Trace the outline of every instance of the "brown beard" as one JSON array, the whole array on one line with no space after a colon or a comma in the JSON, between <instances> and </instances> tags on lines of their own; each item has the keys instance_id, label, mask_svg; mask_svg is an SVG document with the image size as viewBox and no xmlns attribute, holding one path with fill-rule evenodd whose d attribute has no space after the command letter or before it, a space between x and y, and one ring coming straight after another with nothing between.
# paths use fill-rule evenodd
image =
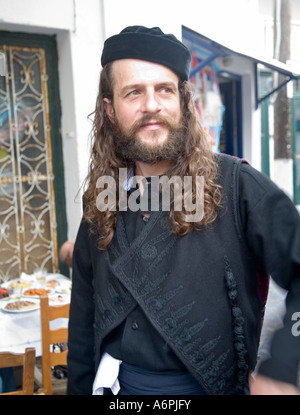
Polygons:
<instances>
[{"instance_id":1,"label":"brown beard","mask_svg":"<svg viewBox=\"0 0 300 415\"><path fill-rule=\"evenodd\" d=\"M174 161L184 152L185 146L185 128L181 121L179 126L169 119L150 115L146 115L140 120L136 121L128 133L123 133L117 121L113 126L113 135L116 155L124 161L129 164L135 163L137 161L143 162L149 164L154 164L163 160ZM169 129L168 139L161 145L152 146L145 144L139 139L138 134L139 129L150 121L154 120ZM155 132L152 133L155 137Z\"/></svg>"}]
</instances>

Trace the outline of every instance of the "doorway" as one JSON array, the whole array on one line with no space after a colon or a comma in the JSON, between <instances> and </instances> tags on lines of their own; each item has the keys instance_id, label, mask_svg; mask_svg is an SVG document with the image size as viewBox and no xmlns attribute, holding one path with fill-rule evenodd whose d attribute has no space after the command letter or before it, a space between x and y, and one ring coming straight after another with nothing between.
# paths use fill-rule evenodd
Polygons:
<instances>
[{"instance_id":1,"label":"doorway","mask_svg":"<svg viewBox=\"0 0 300 415\"><path fill-rule=\"evenodd\" d=\"M243 157L242 138L242 111L241 88L241 80L238 76L226 74L226 76L220 72L218 75L218 79L222 102L225 108L223 116L223 122L220 137L220 143L219 150L223 153L238 157Z\"/></svg>"}]
</instances>

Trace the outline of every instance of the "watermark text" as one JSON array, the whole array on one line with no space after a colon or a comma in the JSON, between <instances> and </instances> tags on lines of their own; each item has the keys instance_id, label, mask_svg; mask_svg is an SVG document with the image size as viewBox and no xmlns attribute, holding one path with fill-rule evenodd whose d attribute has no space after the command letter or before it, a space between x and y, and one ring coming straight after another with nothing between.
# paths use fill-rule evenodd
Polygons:
<instances>
[{"instance_id":1,"label":"watermark text","mask_svg":"<svg viewBox=\"0 0 300 415\"><path fill-rule=\"evenodd\" d=\"M142 176L133 176L128 179L128 172L126 168L121 168L119 171L119 186L113 177L104 175L98 178L96 185L101 190L96 199L96 205L99 211L104 211L108 210L113 211L117 211L117 192L119 195L119 211L127 211L128 209L135 212L139 210L144 211L170 211L172 206L175 211L184 211L186 222L200 222L204 214L204 176L196 176L195 189L193 193L193 180L191 176L185 176L183 179L177 175L170 178L167 176L156 176L152 177L150 190ZM136 189L128 194L129 188Z\"/></svg>"}]
</instances>

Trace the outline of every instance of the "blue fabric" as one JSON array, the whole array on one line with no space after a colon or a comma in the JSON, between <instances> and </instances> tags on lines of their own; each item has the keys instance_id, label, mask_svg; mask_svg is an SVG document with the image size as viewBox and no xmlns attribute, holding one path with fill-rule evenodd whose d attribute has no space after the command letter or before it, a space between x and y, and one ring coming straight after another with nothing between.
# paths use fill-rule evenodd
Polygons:
<instances>
[{"instance_id":1,"label":"blue fabric","mask_svg":"<svg viewBox=\"0 0 300 415\"><path fill-rule=\"evenodd\" d=\"M119 380L121 388L119 395L206 395L206 393L200 386L191 374L183 372L154 372L145 370L123 362L120 367Z\"/></svg>"},{"instance_id":2,"label":"blue fabric","mask_svg":"<svg viewBox=\"0 0 300 415\"><path fill-rule=\"evenodd\" d=\"M15 380L14 377L14 373L13 368L1 368L0 371L0 393L4 393L11 392L16 390Z\"/></svg>"}]
</instances>

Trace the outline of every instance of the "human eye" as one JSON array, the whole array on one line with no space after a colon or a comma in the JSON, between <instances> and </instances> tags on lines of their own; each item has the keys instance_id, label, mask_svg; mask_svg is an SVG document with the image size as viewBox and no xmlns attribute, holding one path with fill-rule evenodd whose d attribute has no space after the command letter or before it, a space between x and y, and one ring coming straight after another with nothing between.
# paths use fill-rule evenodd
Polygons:
<instances>
[{"instance_id":1,"label":"human eye","mask_svg":"<svg viewBox=\"0 0 300 415\"><path fill-rule=\"evenodd\" d=\"M134 98L140 95L141 93L141 91L139 89L135 88L136 89L131 89L127 91L126 96L128 98Z\"/></svg>"},{"instance_id":2,"label":"human eye","mask_svg":"<svg viewBox=\"0 0 300 415\"><path fill-rule=\"evenodd\" d=\"M160 92L165 95L170 95L175 93L175 90L173 86L171 85L161 85L160 88Z\"/></svg>"},{"instance_id":3,"label":"human eye","mask_svg":"<svg viewBox=\"0 0 300 415\"><path fill-rule=\"evenodd\" d=\"M131 96L135 96L139 95L140 92L138 90L134 90L128 93L130 94L127 95Z\"/></svg>"},{"instance_id":4,"label":"human eye","mask_svg":"<svg viewBox=\"0 0 300 415\"><path fill-rule=\"evenodd\" d=\"M121 94L120 94L123 98L128 99L137 97L141 92L139 87L136 85L132 85L130 86L126 86L122 91L121 89Z\"/></svg>"}]
</instances>

